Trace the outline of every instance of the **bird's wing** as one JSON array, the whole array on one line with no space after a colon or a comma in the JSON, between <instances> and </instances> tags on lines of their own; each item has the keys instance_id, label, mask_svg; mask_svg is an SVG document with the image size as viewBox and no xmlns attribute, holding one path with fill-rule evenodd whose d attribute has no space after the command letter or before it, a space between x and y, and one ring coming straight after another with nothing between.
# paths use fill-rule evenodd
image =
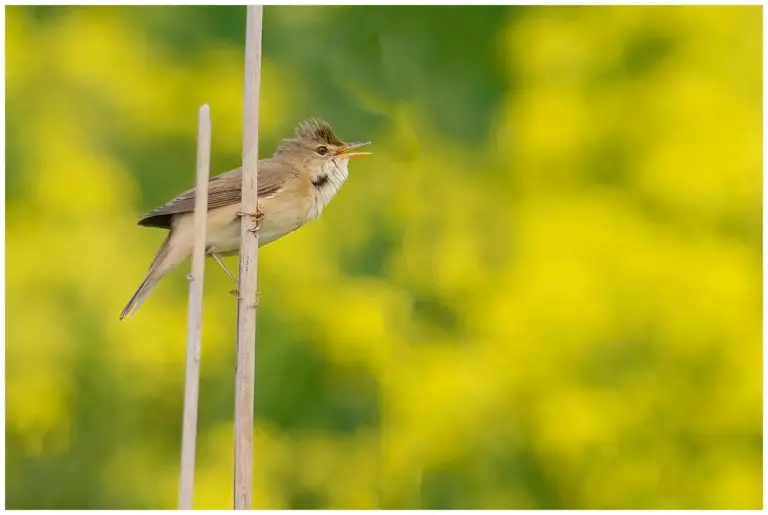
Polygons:
<instances>
[{"instance_id":1,"label":"bird's wing","mask_svg":"<svg viewBox=\"0 0 768 515\"><path fill-rule=\"evenodd\" d=\"M210 178L208 186L208 210L226 206L240 202L241 198L242 170L238 168ZM137 224L148 227L171 228L171 222L174 215L193 212L195 205L195 188L191 188L164 205L145 214ZM260 160L258 166L258 194L259 198L272 196L280 191L291 173L295 173L291 167L286 164L270 159Z\"/></svg>"}]
</instances>

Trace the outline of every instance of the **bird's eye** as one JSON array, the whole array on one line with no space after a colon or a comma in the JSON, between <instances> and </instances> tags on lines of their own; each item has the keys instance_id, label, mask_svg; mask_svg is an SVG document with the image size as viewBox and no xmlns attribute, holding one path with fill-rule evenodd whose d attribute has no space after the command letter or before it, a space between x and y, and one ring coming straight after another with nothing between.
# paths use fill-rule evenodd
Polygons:
<instances>
[{"instance_id":1,"label":"bird's eye","mask_svg":"<svg viewBox=\"0 0 768 515\"><path fill-rule=\"evenodd\" d=\"M327 147L323 146L319 146L316 150L317 153L322 156L326 155L328 152L328 151Z\"/></svg>"}]
</instances>

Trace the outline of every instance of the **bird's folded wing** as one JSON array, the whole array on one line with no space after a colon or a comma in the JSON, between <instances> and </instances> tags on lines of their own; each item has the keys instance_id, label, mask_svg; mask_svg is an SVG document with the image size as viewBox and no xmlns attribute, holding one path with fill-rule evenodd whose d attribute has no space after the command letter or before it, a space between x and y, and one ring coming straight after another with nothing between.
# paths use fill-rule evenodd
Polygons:
<instances>
[{"instance_id":1,"label":"bird's folded wing","mask_svg":"<svg viewBox=\"0 0 768 515\"><path fill-rule=\"evenodd\" d=\"M208 191L208 211L240 202L241 198L242 170L239 168L213 177L209 180ZM171 220L174 215L193 212L195 205L195 188L191 188L164 205L145 214L138 223L140 226L167 228L171 228ZM277 173L288 168L286 164L279 164L266 159L258 163L258 194L260 198L269 197L277 193L285 183L287 177L287 173Z\"/></svg>"}]
</instances>

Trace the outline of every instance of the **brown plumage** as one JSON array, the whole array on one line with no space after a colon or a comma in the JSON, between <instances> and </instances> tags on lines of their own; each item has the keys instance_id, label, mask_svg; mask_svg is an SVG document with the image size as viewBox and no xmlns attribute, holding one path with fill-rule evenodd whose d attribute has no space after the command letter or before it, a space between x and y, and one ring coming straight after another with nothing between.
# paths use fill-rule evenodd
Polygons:
<instances>
[{"instance_id":1,"label":"brown plumage","mask_svg":"<svg viewBox=\"0 0 768 515\"><path fill-rule=\"evenodd\" d=\"M312 119L296 127L296 138L283 140L273 156L258 162L258 209L263 216L259 231L259 245L263 246L297 229L319 216L323 209L338 191L347 177L349 158L369 154L347 152L366 143L345 143L338 139L327 123ZM191 255L194 238L193 218L195 199L195 189L191 188L164 205L149 212L140 219L139 226L168 229L169 233L152 262L144 279L121 313L120 320L138 308L163 276ZM206 253L217 258L238 253L240 242L240 208L242 171L238 168L213 177L209 180Z\"/></svg>"},{"instance_id":2,"label":"brown plumage","mask_svg":"<svg viewBox=\"0 0 768 515\"><path fill-rule=\"evenodd\" d=\"M240 202L241 198L241 185L242 169L238 168L213 177L209 180L208 209L210 210ZM172 218L176 215L193 212L195 205L195 188L190 188L166 204L147 213L139 221L137 225L170 229ZM281 172L282 168L278 162L267 160L260 160L258 168L258 197L266 197L279 191L282 182L289 179Z\"/></svg>"}]
</instances>

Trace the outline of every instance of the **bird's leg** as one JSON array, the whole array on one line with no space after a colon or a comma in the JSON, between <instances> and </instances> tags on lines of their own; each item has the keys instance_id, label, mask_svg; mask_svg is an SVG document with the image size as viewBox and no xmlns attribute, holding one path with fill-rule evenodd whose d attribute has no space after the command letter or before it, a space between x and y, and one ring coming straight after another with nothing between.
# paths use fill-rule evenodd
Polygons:
<instances>
[{"instance_id":1,"label":"bird's leg","mask_svg":"<svg viewBox=\"0 0 768 515\"><path fill-rule=\"evenodd\" d=\"M223 269L226 273L233 281L236 285L240 285L239 284L238 280L221 259L219 255L215 253L215 252L212 248L209 253ZM239 299L242 299L237 288L229 291L230 294ZM252 307L257 307L259 303L260 292L256 292L256 304Z\"/></svg>"},{"instance_id":2,"label":"bird's leg","mask_svg":"<svg viewBox=\"0 0 768 515\"><path fill-rule=\"evenodd\" d=\"M237 212L237 216L251 216L256 224L254 228L249 231L253 233L258 231L260 224L258 223L264 219L264 215L258 208L256 213Z\"/></svg>"},{"instance_id":3,"label":"bird's leg","mask_svg":"<svg viewBox=\"0 0 768 515\"><path fill-rule=\"evenodd\" d=\"M238 280L221 259L219 255L214 252L209 253L223 269L230 279L237 285L238 284Z\"/></svg>"},{"instance_id":4,"label":"bird's leg","mask_svg":"<svg viewBox=\"0 0 768 515\"><path fill-rule=\"evenodd\" d=\"M228 276L237 286L239 284L237 279L221 259L219 255L212 251L211 250L210 254L222 268ZM240 298L238 289L234 289L229 291L230 294L238 298Z\"/></svg>"}]
</instances>

